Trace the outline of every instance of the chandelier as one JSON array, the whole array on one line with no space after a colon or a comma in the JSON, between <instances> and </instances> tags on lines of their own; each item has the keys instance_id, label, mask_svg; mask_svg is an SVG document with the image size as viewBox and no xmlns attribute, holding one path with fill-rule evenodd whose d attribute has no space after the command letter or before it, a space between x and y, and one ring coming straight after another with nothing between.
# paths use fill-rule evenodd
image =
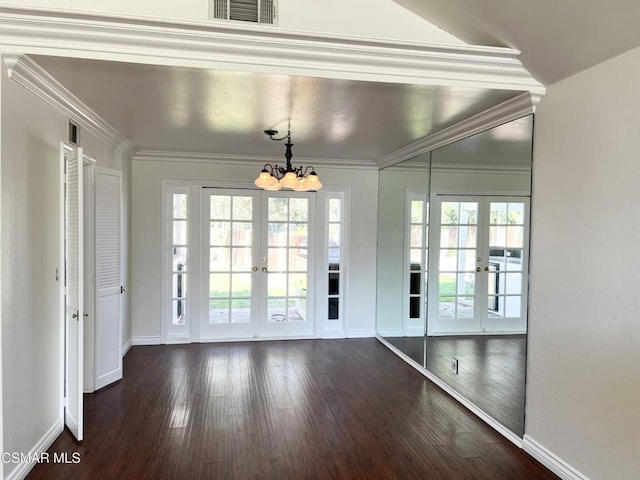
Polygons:
<instances>
[{"instance_id":1,"label":"chandelier","mask_svg":"<svg viewBox=\"0 0 640 480\"><path fill-rule=\"evenodd\" d=\"M278 131L269 129L264 131L272 141L277 141L288 140L285 144L286 149L285 153L286 165L283 167L277 165L265 164L257 179L254 182L256 186L265 190L276 191L282 188L287 188L296 191L316 191L321 189L323 185L320 181L315 170L312 166L294 168L291 163L292 155L291 131L289 126L288 132L286 136L279 138L274 138Z\"/></svg>"}]
</instances>

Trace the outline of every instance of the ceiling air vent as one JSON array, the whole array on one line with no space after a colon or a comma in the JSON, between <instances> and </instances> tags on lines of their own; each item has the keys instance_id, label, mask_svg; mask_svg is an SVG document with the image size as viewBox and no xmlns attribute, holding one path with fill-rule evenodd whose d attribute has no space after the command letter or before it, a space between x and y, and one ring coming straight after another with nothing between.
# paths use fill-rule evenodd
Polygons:
<instances>
[{"instance_id":1,"label":"ceiling air vent","mask_svg":"<svg viewBox=\"0 0 640 480\"><path fill-rule=\"evenodd\" d=\"M210 0L212 19L219 19L239 21L264 24L274 24L275 12L275 0Z\"/></svg>"}]
</instances>

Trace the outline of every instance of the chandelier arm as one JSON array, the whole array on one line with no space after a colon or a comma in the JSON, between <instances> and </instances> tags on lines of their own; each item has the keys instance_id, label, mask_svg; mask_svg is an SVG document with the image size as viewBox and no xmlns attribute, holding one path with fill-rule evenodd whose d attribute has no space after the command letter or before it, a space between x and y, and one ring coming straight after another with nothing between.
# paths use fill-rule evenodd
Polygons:
<instances>
[{"instance_id":1,"label":"chandelier arm","mask_svg":"<svg viewBox=\"0 0 640 480\"><path fill-rule=\"evenodd\" d=\"M303 171L303 168L303 167L300 167L302 177L306 177L307 176L309 172L315 172L315 168L312 166L307 166L306 168L305 166Z\"/></svg>"},{"instance_id":2,"label":"chandelier arm","mask_svg":"<svg viewBox=\"0 0 640 480\"><path fill-rule=\"evenodd\" d=\"M271 140L276 141L282 141L286 139L290 139L290 130L285 136L278 138L274 138L274 136L278 134L278 131L269 129L264 131L264 133L268 135Z\"/></svg>"}]
</instances>

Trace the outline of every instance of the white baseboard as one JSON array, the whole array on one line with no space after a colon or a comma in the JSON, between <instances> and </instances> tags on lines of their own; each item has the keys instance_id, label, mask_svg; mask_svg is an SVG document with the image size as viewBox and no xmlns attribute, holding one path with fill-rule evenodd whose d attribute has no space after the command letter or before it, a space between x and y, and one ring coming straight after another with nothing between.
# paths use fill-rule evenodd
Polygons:
<instances>
[{"instance_id":1,"label":"white baseboard","mask_svg":"<svg viewBox=\"0 0 640 480\"><path fill-rule=\"evenodd\" d=\"M399 337L403 337L404 335L402 329L387 329L383 330L378 330L378 336L385 337L393 337L391 338Z\"/></svg>"},{"instance_id":2,"label":"white baseboard","mask_svg":"<svg viewBox=\"0 0 640 480\"><path fill-rule=\"evenodd\" d=\"M371 330L353 330L348 332L347 337L348 338L372 338L376 336L376 335L375 331Z\"/></svg>"},{"instance_id":3,"label":"white baseboard","mask_svg":"<svg viewBox=\"0 0 640 480\"><path fill-rule=\"evenodd\" d=\"M127 354L130 349L132 345L132 340L130 337L121 348L121 357L123 357Z\"/></svg>"},{"instance_id":4,"label":"white baseboard","mask_svg":"<svg viewBox=\"0 0 640 480\"><path fill-rule=\"evenodd\" d=\"M63 431L64 427L62 419L58 419L55 423L44 435L30 451L27 457L34 459L28 463L21 463L5 477L5 480L23 480L33 468L35 466L40 455L48 450L48 449Z\"/></svg>"},{"instance_id":5,"label":"white baseboard","mask_svg":"<svg viewBox=\"0 0 640 480\"><path fill-rule=\"evenodd\" d=\"M169 345L176 344L188 344L192 343L191 337L189 336L167 336L166 335L165 344Z\"/></svg>"},{"instance_id":6,"label":"white baseboard","mask_svg":"<svg viewBox=\"0 0 640 480\"><path fill-rule=\"evenodd\" d=\"M133 346L144 345L159 345L163 342L161 342L161 337L159 336L151 336L147 337L132 337L132 344Z\"/></svg>"},{"instance_id":7,"label":"white baseboard","mask_svg":"<svg viewBox=\"0 0 640 480\"><path fill-rule=\"evenodd\" d=\"M523 441L523 449L530 455L554 473L564 480L590 480L585 476L531 437L525 434Z\"/></svg>"},{"instance_id":8,"label":"white baseboard","mask_svg":"<svg viewBox=\"0 0 640 480\"><path fill-rule=\"evenodd\" d=\"M406 336L409 337L424 337L425 333L424 331L424 327L417 327L415 328L407 328L407 331Z\"/></svg>"},{"instance_id":9,"label":"white baseboard","mask_svg":"<svg viewBox=\"0 0 640 480\"><path fill-rule=\"evenodd\" d=\"M325 331L322 336L321 338L324 339L343 339L345 338L345 334L343 330L337 330L335 331Z\"/></svg>"}]
</instances>

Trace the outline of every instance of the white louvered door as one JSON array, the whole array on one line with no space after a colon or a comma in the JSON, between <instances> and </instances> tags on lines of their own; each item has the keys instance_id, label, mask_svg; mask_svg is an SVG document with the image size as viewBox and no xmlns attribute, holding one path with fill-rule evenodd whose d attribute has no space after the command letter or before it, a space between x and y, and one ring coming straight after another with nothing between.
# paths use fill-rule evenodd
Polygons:
<instances>
[{"instance_id":1,"label":"white louvered door","mask_svg":"<svg viewBox=\"0 0 640 480\"><path fill-rule=\"evenodd\" d=\"M65 400L64 419L66 425L79 442L83 437L83 353L84 340L83 331L84 268L83 221L83 177L82 148L71 152L60 151L64 161L66 177L65 188L65 280L66 293L65 298Z\"/></svg>"},{"instance_id":2,"label":"white louvered door","mask_svg":"<svg viewBox=\"0 0 640 480\"><path fill-rule=\"evenodd\" d=\"M122 208L121 199L121 171L99 168L96 177L96 307L94 353L95 390L100 389L122 378L120 302L123 291L121 279L121 221Z\"/></svg>"}]
</instances>

